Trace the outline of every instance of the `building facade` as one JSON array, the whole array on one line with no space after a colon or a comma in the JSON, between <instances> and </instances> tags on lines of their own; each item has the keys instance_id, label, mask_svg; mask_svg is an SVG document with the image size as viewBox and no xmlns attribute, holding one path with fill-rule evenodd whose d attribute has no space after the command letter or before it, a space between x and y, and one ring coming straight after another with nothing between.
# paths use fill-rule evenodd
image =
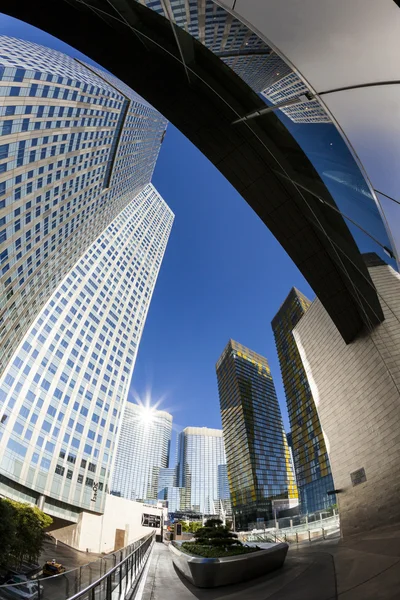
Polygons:
<instances>
[{"instance_id":1,"label":"building facade","mask_svg":"<svg viewBox=\"0 0 400 600\"><path fill-rule=\"evenodd\" d=\"M285 501L288 508L297 502L297 491L291 466L288 446L275 389L267 360L260 355L230 339L216 365L222 422L226 447L228 475L233 512L237 529L246 529L264 525L267 521L273 518L275 502L281 507Z\"/></svg>"},{"instance_id":2,"label":"building facade","mask_svg":"<svg viewBox=\"0 0 400 600\"><path fill-rule=\"evenodd\" d=\"M116 451L112 477L111 493L132 500L139 501L156 500L158 495L160 470L163 469L164 475L168 468L172 427L172 416L164 411L150 410L146 407L128 402L125 407Z\"/></svg>"},{"instance_id":3,"label":"building facade","mask_svg":"<svg viewBox=\"0 0 400 600\"><path fill-rule=\"evenodd\" d=\"M208 48L226 64L256 92L260 93L274 105L303 95L309 91L307 87L300 78L284 60L262 39L246 25L212 0L181 0L177 3L173 0L136 0L142 4L150 8L190 34ZM327 123L331 121L318 101L310 99L279 109L295 123Z\"/></svg>"},{"instance_id":4,"label":"building facade","mask_svg":"<svg viewBox=\"0 0 400 600\"><path fill-rule=\"evenodd\" d=\"M30 326L57 286L90 245L150 180L166 124L165 119L131 90L113 77L54 50L18 39L0 36L0 326L0 375Z\"/></svg>"},{"instance_id":5,"label":"building facade","mask_svg":"<svg viewBox=\"0 0 400 600\"><path fill-rule=\"evenodd\" d=\"M176 475L176 469L172 468L161 468L159 472L158 478L157 493L157 498L160 500L168 500L168 489L175 487Z\"/></svg>"},{"instance_id":6,"label":"building facade","mask_svg":"<svg viewBox=\"0 0 400 600\"><path fill-rule=\"evenodd\" d=\"M385 319L382 323L371 330L367 330L350 344L346 345L319 300L315 300L294 329L294 335L315 401L329 453L341 519L341 529L344 536L396 524L400 521L399 493L400 485L400 446L399 441L400 417L400 274L374 254L367 254L365 258L372 281L378 292Z\"/></svg>"},{"instance_id":7,"label":"building facade","mask_svg":"<svg viewBox=\"0 0 400 600\"><path fill-rule=\"evenodd\" d=\"M325 509L336 502L335 495L326 494L334 490L334 485L331 472L329 458L316 406L294 337L293 330L311 305L311 301L293 287L272 321L272 326L280 364L286 399L291 430L291 438L294 463L299 494L300 508L301 513L306 514Z\"/></svg>"},{"instance_id":8,"label":"building facade","mask_svg":"<svg viewBox=\"0 0 400 600\"><path fill-rule=\"evenodd\" d=\"M150 183L131 202L91 246L54 293L22 341L0 380L1 423L0 428L0 472L7 480L1 490L7 495L12 495L11 487L17 484L46 497L47 511L54 510L53 503L59 503L101 512L105 494L108 490L112 455L115 450L116 435L127 395L145 320L173 220L172 213ZM18 493L23 497L26 492L21 488Z\"/></svg>"},{"instance_id":9,"label":"building facade","mask_svg":"<svg viewBox=\"0 0 400 600\"><path fill-rule=\"evenodd\" d=\"M0 176L0 253L2 261L0 323L0 490L6 496L38 503L50 514L75 521L81 508L101 512L109 485L111 458L145 320L173 221L173 214L150 183L166 124L165 119L124 84L108 74L43 46L0 36L0 128L2 134Z\"/></svg>"},{"instance_id":10,"label":"building facade","mask_svg":"<svg viewBox=\"0 0 400 600\"><path fill-rule=\"evenodd\" d=\"M177 2L173 0L136 0L142 4L150 8L190 34L208 48L245 81L257 93L271 85L283 74L291 71L263 40L243 23L212 0L184 0ZM282 73L276 73L280 68Z\"/></svg>"},{"instance_id":11,"label":"building facade","mask_svg":"<svg viewBox=\"0 0 400 600\"><path fill-rule=\"evenodd\" d=\"M228 479L227 464L218 465L218 490L219 508L219 512L221 516L230 517L232 516L232 507L230 497L229 483Z\"/></svg>"},{"instance_id":12,"label":"building facade","mask_svg":"<svg viewBox=\"0 0 400 600\"><path fill-rule=\"evenodd\" d=\"M276 80L262 90L262 95L266 98L273 104L277 104L303 96L310 91L297 74L289 68L283 60L277 57L276 64L277 62ZM331 123L331 119L317 100L310 99L306 100L279 109L295 123Z\"/></svg>"},{"instance_id":13,"label":"building facade","mask_svg":"<svg viewBox=\"0 0 400 600\"><path fill-rule=\"evenodd\" d=\"M181 510L189 510L207 515L219 514L219 467L226 464L226 460L222 430L199 427L187 427L179 434L178 463L178 486L185 489L185 506L181 506Z\"/></svg>"}]
</instances>

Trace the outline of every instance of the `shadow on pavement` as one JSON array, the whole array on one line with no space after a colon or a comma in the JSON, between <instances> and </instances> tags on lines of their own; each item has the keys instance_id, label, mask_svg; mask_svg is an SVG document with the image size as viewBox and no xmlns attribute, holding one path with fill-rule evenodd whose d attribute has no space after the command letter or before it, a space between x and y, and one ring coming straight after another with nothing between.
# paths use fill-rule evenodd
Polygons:
<instances>
[{"instance_id":1,"label":"shadow on pavement","mask_svg":"<svg viewBox=\"0 0 400 600\"><path fill-rule=\"evenodd\" d=\"M204 589L195 587L187 580L180 573L174 566L174 570L182 585L190 592L191 596L200 600L337 600L337 591L334 562L331 553L317 553L305 557L293 556L287 557L284 567L260 578L240 584L212 589Z\"/></svg>"}]
</instances>

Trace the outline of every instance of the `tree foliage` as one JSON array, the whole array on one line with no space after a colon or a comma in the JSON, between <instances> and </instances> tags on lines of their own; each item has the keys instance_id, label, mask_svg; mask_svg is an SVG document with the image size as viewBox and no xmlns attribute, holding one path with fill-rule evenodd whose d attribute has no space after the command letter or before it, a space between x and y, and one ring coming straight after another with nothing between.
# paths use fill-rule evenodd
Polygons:
<instances>
[{"instance_id":1,"label":"tree foliage","mask_svg":"<svg viewBox=\"0 0 400 600\"><path fill-rule=\"evenodd\" d=\"M45 536L45 528L52 524L52 518L44 513L35 506L31 506L27 504L6 499L0 499L0 540L2 540L0 547L0 565L8 567L11 566L19 567L24 560L32 562L37 561L42 550Z\"/></svg>"},{"instance_id":2,"label":"tree foliage","mask_svg":"<svg viewBox=\"0 0 400 600\"><path fill-rule=\"evenodd\" d=\"M228 526L223 526L221 519L210 519L206 521L205 526L197 530L194 536L197 544L205 546L215 546L227 548L234 545L241 546L241 542L237 539L237 535L230 530Z\"/></svg>"},{"instance_id":3,"label":"tree foliage","mask_svg":"<svg viewBox=\"0 0 400 600\"><path fill-rule=\"evenodd\" d=\"M188 532L195 533L202 527L202 522L200 521L191 521L189 524Z\"/></svg>"}]
</instances>

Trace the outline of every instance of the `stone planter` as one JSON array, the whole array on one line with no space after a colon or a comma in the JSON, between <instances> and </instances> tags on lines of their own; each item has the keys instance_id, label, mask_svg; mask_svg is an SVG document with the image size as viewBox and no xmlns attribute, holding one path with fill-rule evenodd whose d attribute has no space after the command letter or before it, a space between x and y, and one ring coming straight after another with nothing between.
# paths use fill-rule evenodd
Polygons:
<instances>
[{"instance_id":1,"label":"stone planter","mask_svg":"<svg viewBox=\"0 0 400 600\"><path fill-rule=\"evenodd\" d=\"M190 555L181 551L170 543L169 548L173 562L182 575L194 585L203 588L210 588L238 583L259 577L283 566L288 549L288 544L284 543L275 544L267 549L248 554L219 558L206 558Z\"/></svg>"}]
</instances>

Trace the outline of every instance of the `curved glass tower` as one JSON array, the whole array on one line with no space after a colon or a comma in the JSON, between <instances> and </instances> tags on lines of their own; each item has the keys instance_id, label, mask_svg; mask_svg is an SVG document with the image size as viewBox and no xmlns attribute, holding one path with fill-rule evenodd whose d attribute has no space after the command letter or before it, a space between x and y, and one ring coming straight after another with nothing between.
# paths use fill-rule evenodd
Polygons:
<instances>
[{"instance_id":1,"label":"curved glass tower","mask_svg":"<svg viewBox=\"0 0 400 600\"><path fill-rule=\"evenodd\" d=\"M179 434L178 459L178 487L185 488L186 496L186 506L181 506L181 509L190 510L207 515L220 514L220 500L230 500L224 489L224 472L220 469L226 467L226 460L223 435L222 430L203 427L187 427ZM221 497L221 491L225 493Z\"/></svg>"},{"instance_id":2,"label":"curved glass tower","mask_svg":"<svg viewBox=\"0 0 400 600\"><path fill-rule=\"evenodd\" d=\"M301 512L305 514L324 509L336 503L335 494L327 495L334 490L334 486L328 454L316 406L296 342L293 334L293 330L311 305L311 301L294 287L271 322L279 359L290 421L293 456L298 487Z\"/></svg>"},{"instance_id":3,"label":"curved glass tower","mask_svg":"<svg viewBox=\"0 0 400 600\"><path fill-rule=\"evenodd\" d=\"M289 450L274 385L267 360L257 353L230 339L218 361L216 367L223 429L227 455L227 466L233 513L235 517L237 529L251 529L265 526L266 522L273 518L278 508L288 508L297 504L297 490L291 465Z\"/></svg>"},{"instance_id":4,"label":"curved glass tower","mask_svg":"<svg viewBox=\"0 0 400 600\"><path fill-rule=\"evenodd\" d=\"M125 407L115 458L112 480L112 493L131 500L142 501L156 500L158 495L160 470L166 471L168 466L172 427L172 416L165 411L151 410L145 407L128 402Z\"/></svg>"}]
</instances>

